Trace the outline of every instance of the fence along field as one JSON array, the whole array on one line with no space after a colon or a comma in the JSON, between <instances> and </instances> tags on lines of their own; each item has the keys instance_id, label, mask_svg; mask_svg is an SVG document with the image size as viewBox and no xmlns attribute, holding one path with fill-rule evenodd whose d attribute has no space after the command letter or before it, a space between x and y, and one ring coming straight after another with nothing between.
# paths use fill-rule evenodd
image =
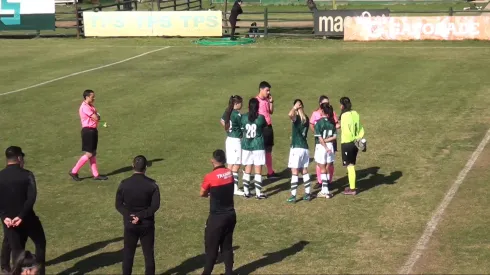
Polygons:
<instances>
[{"instance_id":1,"label":"fence along field","mask_svg":"<svg viewBox=\"0 0 490 275\"><path fill-rule=\"evenodd\" d=\"M81 3L61 4L56 5L56 31L34 30L28 32L0 31L0 37L24 35L37 36L71 36L84 37L84 30L82 14L86 11L153 11L160 10L165 11L206 10L211 9L225 11L225 6L222 2L197 0L174 0L164 1L160 0L144 1L134 0L128 1L116 0L98 2L85 0ZM255 23L260 36L323 37L322 35L315 35L313 31L314 25L313 14L303 2L292 5L273 6L273 5L264 6L246 1L243 14L239 16L237 35L256 35L256 33L249 33L252 23ZM388 9L391 16L431 16L436 15L459 16L483 15L488 14L487 2L478 3L450 2L437 1L420 3L412 1L408 4L400 4L400 2L374 1L369 3L352 1L337 1L333 3L329 1L317 1L318 10L332 10L334 6L337 10L350 9ZM228 35L230 27L227 21L232 3L227 6L227 12L223 14L223 34Z\"/></svg>"}]
</instances>

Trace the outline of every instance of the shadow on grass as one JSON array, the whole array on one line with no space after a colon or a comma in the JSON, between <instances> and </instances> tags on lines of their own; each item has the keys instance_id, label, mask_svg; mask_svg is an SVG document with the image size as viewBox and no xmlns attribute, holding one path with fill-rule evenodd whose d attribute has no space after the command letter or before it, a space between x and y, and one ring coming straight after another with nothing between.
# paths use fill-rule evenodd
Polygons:
<instances>
[{"instance_id":1,"label":"shadow on grass","mask_svg":"<svg viewBox=\"0 0 490 275\"><path fill-rule=\"evenodd\" d=\"M271 265L282 262L284 259L297 253L304 249L305 246L310 243L307 241L300 241L289 247L275 252L269 253L264 254L265 257L244 265L236 269L234 273L243 274L248 274L252 273L258 269Z\"/></svg>"},{"instance_id":2,"label":"shadow on grass","mask_svg":"<svg viewBox=\"0 0 490 275\"><path fill-rule=\"evenodd\" d=\"M103 248L112 243L117 242L123 240L123 237L117 237L119 238L115 238L108 240L97 242L74 250L64 254L56 258L46 262L46 266L56 265L61 263L75 259L83 256L97 251Z\"/></svg>"},{"instance_id":3,"label":"shadow on grass","mask_svg":"<svg viewBox=\"0 0 490 275\"><path fill-rule=\"evenodd\" d=\"M392 172L388 175L378 173L380 167L371 167L369 168L363 169L356 171L356 180L357 178L356 186L358 190L358 194L380 185L385 184L391 185L396 183L404 174L400 171L396 171ZM333 192L334 196L344 191L345 188L349 186L348 177L347 175L333 182L329 187L330 191ZM315 195L320 191L321 190L316 190Z\"/></svg>"},{"instance_id":4,"label":"shadow on grass","mask_svg":"<svg viewBox=\"0 0 490 275\"><path fill-rule=\"evenodd\" d=\"M76 274L86 274L94 271L101 268L117 264L122 262L123 256L123 250L117 250L119 251L107 252L101 253L87 258L82 260L78 262L73 266L57 274L59 275ZM140 248L140 245L136 246Z\"/></svg>"},{"instance_id":5,"label":"shadow on grass","mask_svg":"<svg viewBox=\"0 0 490 275\"><path fill-rule=\"evenodd\" d=\"M199 269L204 268L205 262L205 254L202 254L195 256L184 261L179 265L164 272L160 275L181 274L191 274L195 273L195 271ZM218 264L223 262L223 260L220 253L217 261L217 265ZM234 251L240 248L238 247L240 246L234 246L233 249Z\"/></svg>"},{"instance_id":6,"label":"shadow on grass","mask_svg":"<svg viewBox=\"0 0 490 275\"><path fill-rule=\"evenodd\" d=\"M132 166L126 166L113 171L107 174L107 176L111 176L127 172L134 170ZM148 166L150 167L156 162L162 161L165 159L161 158L156 158L158 159L153 159L148 161Z\"/></svg>"}]
</instances>

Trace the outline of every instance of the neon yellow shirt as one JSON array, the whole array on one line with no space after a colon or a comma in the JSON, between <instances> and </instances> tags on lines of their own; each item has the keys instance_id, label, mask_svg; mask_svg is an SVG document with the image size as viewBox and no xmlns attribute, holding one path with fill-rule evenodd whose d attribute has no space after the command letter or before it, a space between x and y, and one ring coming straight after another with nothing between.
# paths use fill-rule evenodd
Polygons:
<instances>
[{"instance_id":1,"label":"neon yellow shirt","mask_svg":"<svg viewBox=\"0 0 490 275\"><path fill-rule=\"evenodd\" d=\"M340 119L341 123L341 143L348 143L353 142L360 139L364 137L364 130L360 122L360 118L359 114L355 111L349 111L342 114Z\"/></svg>"}]
</instances>

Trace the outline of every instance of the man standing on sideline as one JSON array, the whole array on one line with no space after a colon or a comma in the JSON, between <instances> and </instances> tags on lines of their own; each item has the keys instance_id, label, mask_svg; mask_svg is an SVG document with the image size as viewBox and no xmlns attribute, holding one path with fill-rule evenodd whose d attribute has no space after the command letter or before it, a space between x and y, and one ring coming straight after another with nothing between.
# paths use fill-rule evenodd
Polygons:
<instances>
[{"instance_id":1,"label":"man standing on sideline","mask_svg":"<svg viewBox=\"0 0 490 275\"><path fill-rule=\"evenodd\" d=\"M274 108L274 101L270 92L271 86L268 82L262 81L259 85L259 93L256 97L259 101L259 114L263 115L266 119L267 125L263 130L265 150L266 152L266 164L268 172L267 175L268 178L277 178L278 176L275 172L273 168L272 161L272 149L274 145L274 135L272 125L271 115L273 114Z\"/></svg>"},{"instance_id":2,"label":"man standing on sideline","mask_svg":"<svg viewBox=\"0 0 490 275\"><path fill-rule=\"evenodd\" d=\"M28 237L34 242L35 246L37 262L40 264L39 275L45 275L45 266L46 240L43 226L33 210L37 195L37 189L34 175L31 171L24 169L24 159L25 155L20 147L14 146L7 148L5 153L7 161L7 167L0 171L0 215L3 225L4 233L12 251L12 258L16 261L21 253L25 248Z\"/></svg>"},{"instance_id":3,"label":"man standing on sideline","mask_svg":"<svg viewBox=\"0 0 490 275\"><path fill-rule=\"evenodd\" d=\"M131 275L136 247L139 239L141 244L145 260L145 275L155 275L154 245L155 235L155 213L160 207L160 194L158 184L152 179L146 176L145 173L148 166L148 161L144 156L140 155L134 158L132 166L135 174L121 182L117 191L115 204L116 208L123 216L124 228L124 242L122 272L123 275Z\"/></svg>"},{"instance_id":4,"label":"man standing on sideline","mask_svg":"<svg viewBox=\"0 0 490 275\"><path fill-rule=\"evenodd\" d=\"M81 133L82 143L82 150L84 154L69 173L73 180L77 181L81 180L78 175L79 170L84 166L87 161L90 161L93 178L95 180L107 180L108 178L99 174L97 167L96 154L98 142L98 132L97 128L100 120L100 116L93 104L95 101L95 93L91 90L85 90L83 94L84 101L82 103L79 109L79 113L82 127Z\"/></svg>"},{"instance_id":5,"label":"man standing on sideline","mask_svg":"<svg viewBox=\"0 0 490 275\"><path fill-rule=\"evenodd\" d=\"M341 128L341 147L343 166L347 167L349 187L346 187L343 193L346 195L355 195L358 193L356 187L356 174L355 167L357 155L360 147L362 151L366 151L366 143L364 138L364 129L360 122L360 117L358 113L352 109L352 103L348 97L343 97L340 99L341 109L341 114L340 118Z\"/></svg>"},{"instance_id":6,"label":"man standing on sideline","mask_svg":"<svg viewBox=\"0 0 490 275\"><path fill-rule=\"evenodd\" d=\"M225 275L229 275L233 274L233 234L236 223L236 215L234 207L234 183L232 171L225 167L226 159L226 153L222 150L214 150L211 162L214 168L212 172L209 173L205 176L201 186L200 197L206 197L210 196L210 212L206 223L205 234L205 250L206 258L205 265L202 275L211 275L218 256L218 250L221 249L225 266Z\"/></svg>"}]
</instances>

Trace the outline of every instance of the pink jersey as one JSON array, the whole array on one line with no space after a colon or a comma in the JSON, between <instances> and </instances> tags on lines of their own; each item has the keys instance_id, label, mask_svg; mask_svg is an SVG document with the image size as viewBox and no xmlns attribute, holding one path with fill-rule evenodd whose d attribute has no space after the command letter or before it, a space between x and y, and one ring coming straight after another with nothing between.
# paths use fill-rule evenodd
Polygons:
<instances>
[{"instance_id":1,"label":"pink jersey","mask_svg":"<svg viewBox=\"0 0 490 275\"><path fill-rule=\"evenodd\" d=\"M310 119L310 124L315 125L317 121L323 117L322 111L321 110L317 110L313 112ZM335 112L333 112L334 116L334 120L336 124L337 129L339 125L340 127L337 116Z\"/></svg>"},{"instance_id":2,"label":"pink jersey","mask_svg":"<svg viewBox=\"0 0 490 275\"><path fill-rule=\"evenodd\" d=\"M93 114L97 114L95 107L89 104L84 101L81 105L79 111L80 118L81 120L82 128L97 128L98 121L93 120L91 117Z\"/></svg>"},{"instance_id":3,"label":"pink jersey","mask_svg":"<svg viewBox=\"0 0 490 275\"><path fill-rule=\"evenodd\" d=\"M258 99L259 103L259 114L263 115L265 118L268 125L271 125L272 123L271 118L269 101L266 97L266 99L261 99L261 98L257 96L256 98Z\"/></svg>"}]
</instances>

